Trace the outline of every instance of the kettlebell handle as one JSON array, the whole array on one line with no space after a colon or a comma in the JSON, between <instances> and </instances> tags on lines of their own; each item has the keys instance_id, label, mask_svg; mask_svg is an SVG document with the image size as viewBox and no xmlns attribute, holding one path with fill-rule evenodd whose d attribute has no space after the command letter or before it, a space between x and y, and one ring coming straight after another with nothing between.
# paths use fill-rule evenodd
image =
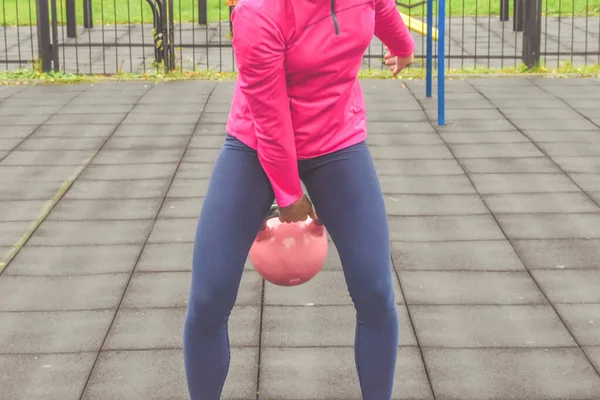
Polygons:
<instances>
[{"instance_id":1,"label":"kettlebell handle","mask_svg":"<svg viewBox=\"0 0 600 400\"><path fill-rule=\"evenodd\" d=\"M268 212L265 218L264 222L265 222L270 219L279 215L279 208L277 204L275 203L273 203Z\"/></svg>"},{"instance_id":2,"label":"kettlebell handle","mask_svg":"<svg viewBox=\"0 0 600 400\"><path fill-rule=\"evenodd\" d=\"M278 217L279 213L279 208L276 202L274 202L267 213L260 230L261 231L265 230L267 226L266 222L272 218L277 217ZM312 222L317 226L323 226L323 224L320 219L316 220Z\"/></svg>"}]
</instances>

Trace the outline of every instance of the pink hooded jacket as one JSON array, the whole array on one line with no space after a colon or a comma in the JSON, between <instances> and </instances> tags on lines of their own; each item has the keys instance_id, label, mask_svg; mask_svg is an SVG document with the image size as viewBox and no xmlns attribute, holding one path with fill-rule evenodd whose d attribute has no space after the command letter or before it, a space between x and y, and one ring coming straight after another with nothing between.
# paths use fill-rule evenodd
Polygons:
<instances>
[{"instance_id":1,"label":"pink hooded jacket","mask_svg":"<svg viewBox=\"0 0 600 400\"><path fill-rule=\"evenodd\" d=\"M240 0L232 15L234 36L233 47L239 72L226 129L228 133L257 151L260 162L272 185L278 205L283 208L298 200L303 193L298 172L298 160L312 158L333 152L363 141L366 137L366 110L362 91L357 76L364 56L374 34L385 44L394 56L405 56L413 53L415 44L396 7L394 0Z\"/></svg>"}]
</instances>

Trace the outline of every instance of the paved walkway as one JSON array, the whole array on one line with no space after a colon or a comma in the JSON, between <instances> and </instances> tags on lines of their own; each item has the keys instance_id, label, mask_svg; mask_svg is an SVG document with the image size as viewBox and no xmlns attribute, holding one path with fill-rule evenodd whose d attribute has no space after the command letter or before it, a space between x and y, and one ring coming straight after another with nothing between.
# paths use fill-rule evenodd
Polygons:
<instances>
[{"instance_id":1,"label":"paved walkway","mask_svg":"<svg viewBox=\"0 0 600 400\"><path fill-rule=\"evenodd\" d=\"M154 59L152 34L153 24L139 25L99 26L89 30L79 26L77 39L66 38L66 28L62 26L58 28L59 43L68 45L61 46L59 52L61 70L73 73L113 74L119 71L140 73L152 69ZM449 58L445 67L455 69L476 67L491 68L513 67L521 64L522 54L522 32L514 32L512 19L506 22L500 22L497 16L480 16L476 17L449 17L446 26L446 54ZM541 51L548 67L556 67L570 61L576 66L600 64L600 19L596 16L583 17L543 17ZM175 36L177 65L184 70L205 70L209 69L226 72L234 71L234 60L230 46L228 22L211 24L207 27L188 23L175 26ZM12 28L0 29L0 51L0 59L26 60L31 58L32 50L37 48L37 35L35 27ZM383 46L378 39L374 38L363 63L363 68L382 68ZM416 54L423 57L426 53L425 36L412 32L417 43ZM18 68L19 64L3 65L0 61L0 69Z\"/></svg>"},{"instance_id":2,"label":"paved walkway","mask_svg":"<svg viewBox=\"0 0 600 400\"><path fill-rule=\"evenodd\" d=\"M600 399L600 108L600 80L501 80L448 81L448 126L440 128L428 121L435 118L435 99L425 99L423 81L363 81L370 114L370 143L388 204L402 331L394 399L529 400ZM233 85L196 81L155 84L140 82L68 86L0 87L0 255L9 251L65 180L83 168L73 185L0 277L0 384L3 400L54 400L182 400L186 398L181 349L181 333L189 282L193 234L212 164L223 141L223 130ZM263 283L248 264L231 322L232 364L223 399L290 399L360 399L353 361L353 308L345 287L338 257L333 246L325 270L304 286L286 289Z\"/></svg>"}]
</instances>

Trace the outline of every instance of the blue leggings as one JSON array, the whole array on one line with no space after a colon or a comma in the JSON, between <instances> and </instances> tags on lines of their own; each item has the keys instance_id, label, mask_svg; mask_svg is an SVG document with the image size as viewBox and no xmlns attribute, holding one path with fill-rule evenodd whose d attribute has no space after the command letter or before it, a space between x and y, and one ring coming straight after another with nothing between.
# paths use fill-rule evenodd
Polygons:
<instances>
[{"instance_id":1,"label":"blue leggings","mask_svg":"<svg viewBox=\"0 0 600 400\"><path fill-rule=\"evenodd\" d=\"M365 400L391 400L399 336L399 325L395 301L387 216L379 181L367 146L364 142L337 152L316 158L299 162L300 174L319 217L325 225L338 251L349 291L357 313L355 344L355 359L362 395ZM184 330L184 358L189 391L192 400L219 400L229 367L230 351L227 325L229 316L235 302L244 266L249 250L274 199L272 188L259 162L255 151L228 135L224 146L216 162L201 212L196 233L191 288Z\"/></svg>"}]
</instances>

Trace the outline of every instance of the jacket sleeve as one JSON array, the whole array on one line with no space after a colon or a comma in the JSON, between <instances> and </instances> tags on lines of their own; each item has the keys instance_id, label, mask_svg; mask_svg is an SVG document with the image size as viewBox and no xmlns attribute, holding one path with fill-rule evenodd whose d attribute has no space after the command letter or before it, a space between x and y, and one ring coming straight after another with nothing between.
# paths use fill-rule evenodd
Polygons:
<instances>
[{"instance_id":1,"label":"jacket sleeve","mask_svg":"<svg viewBox=\"0 0 600 400\"><path fill-rule=\"evenodd\" d=\"M279 207L286 207L300 198L303 192L299 176L294 134L288 96L284 60L285 40L277 24L260 10L245 2L240 2L235 8L232 14L232 22L234 35L232 44L238 69L238 81L254 120L257 143L258 158L272 186Z\"/></svg>"},{"instance_id":2,"label":"jacket sleeve","mask_svg":"<svg viewBox=\"0 0 600 400\"><path fill-rule=\"evenodd\" d=\"M407 56L413 53L415 48L415 41L404 23L394 0L375 0L375 34L390 51L393 56Z\"/></svg>"}]
</instances>

